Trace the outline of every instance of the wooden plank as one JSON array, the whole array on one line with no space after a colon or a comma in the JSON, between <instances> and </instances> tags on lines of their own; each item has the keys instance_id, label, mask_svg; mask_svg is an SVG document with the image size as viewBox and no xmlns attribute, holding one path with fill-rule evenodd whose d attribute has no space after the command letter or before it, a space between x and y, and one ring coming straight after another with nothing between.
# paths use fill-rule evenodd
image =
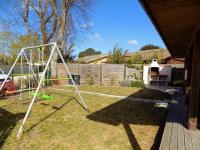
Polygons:
<instances>
[{"instance_id":1,"label":"wooden plank","mask_svg":"<svg viewBox=\"0 0 200 150\"><path fill-rule=\"evenodd\" d=\"M185 144L185 149L188 150L193 150L192 141L191 140L191 136L188 130L184 128L184 132Z\"/></svg>"},{"instance_id":2,"label":"wooden plank","mask_svg":"<svg viewBox=\"0 0 200 150\"><path fill-rule=\"evenodd\" d=\"M186 122L187 111L186 106L182 105L184 104L184 98L180 93L177 97L177 99L179 103L178 102L176 109L177 107L178 124L179 122L178 127L178 142L177 147L178 145L178 150L183 150L185 149L185 145L184 130L185 127L184 126Z\"/></svg>"},{"instance_id":3,"label":"wooden plank","mask_svg":"<svg viewBox=\"0 0 200 150\"><path fill-rule=\"evenodd\" d=\"M179 117L178 119L177 106L176 108L177 104L172 104L172 108L171 115L170 119L169 119L172 124L172 132L170 146L170 150L177 150L178 148L178 143L177 145L178 141L178 121Z\"/></svg>"},{"instance_id":4,"label":"wooden plank","mask_svg":"<svg viewBox=\"0 0 200 150\"><path fill-rule=\"evenodd\" d=\"M159 149L162 150L168 150L170 149L170 145L172 132L173 125L172 124L170 121L171 121L171 114L173 114L173 109L174 105L173 107L174 104L171 104L170 107L168 115L166 124L164 130L163 136L162 137L161 144Z\"/></svg>"},{"instance_id":5,"label":"wooden plank","mask_svg":"<svg viewBox=\"0 0 200 150\"><path fill-rule=\"evenodd\" d=\"M196 130L195 133L196 131L196 137L198 140L198 145L196 146L200 147L200 130Z\"/></svg>"},{"instance_id":6,"label":"wooden plank","mask_svg":"<svg viewBox=\"0 0 200 150\"><path fill-rule=\"evenodd\" d=\"M200 148L199 146L200 146L200 145L199 145L200 141L197 134L199 133L195 131L191 131L190 133L192 144L193 149L195 150L199 150Z\"/></svg>"},{"instance_id":7,"label":"wooden plank","mask_svg":"<svg viewBox=\"0 0 200 150\"><path fill-rule=\"evenodd\" d=\"M169 145L170 145L170 150L177 150L178 148L178 143L177 145L178 141L178 124L176 123L172 123L172 130L171 141Z\"/></svg>"},{"instance_id":8,"label":"wooden plank","mask_svg":"<svg viewBox=\"0 0 200 150\"><path fill-rule=\"evenodd\" d=\"M164 131L163 136L161 141L160 150L199 150L200 148L200 131L198 130L192 132L188 130L187 130L186 126L187 116L187 108L184 104L184 96L180 93L175 93L174 97L173 95L173 100L177 100L178 104L171 104L167 119L166 125Z\"/></svg>"},{"instance_id":9,"label":"wooden plank","mask_svg":"<svg viewBox=\"0 0 200 150\"><path fill-rule=\"evenodd\" d=\"M184 134L184 127L183 126L179 124L178 127L178 150L184 150L185 149L185 145Z\"/></svg>"},{"instance_id":10,"label":"wooden plank","mask_svg":"<svg viewBox=\"0 0 200 150\"><path fill-rule=\"evenodd\" d=\"M171 140L172 128L172 123L168 123L168 121L165 126L165 127L162 139L161 144L159 149L162 150L169 150L170 146L170 144L169 144Z\"/></svg>"},{"instance_id":11,"label":"wooden plank","mask_svg":"<svg viewBox=\"0 0 200 150\"><path fill-rule=\"evenodd\" d=\"M199 141L198 145L200 148L200 131L199 130L195 131L197 132L197 136L199 140L197 141Z\"/></svg>"}]
</instances>

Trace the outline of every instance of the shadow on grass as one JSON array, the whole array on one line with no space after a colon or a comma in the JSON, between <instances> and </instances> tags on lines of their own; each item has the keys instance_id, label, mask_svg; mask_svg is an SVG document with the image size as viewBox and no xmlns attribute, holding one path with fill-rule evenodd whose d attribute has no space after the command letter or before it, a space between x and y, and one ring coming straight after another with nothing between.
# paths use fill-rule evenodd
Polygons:
<instances>
[{"instance_id":1,"label":"shadow on grass","mask_svg":"<svg viewBox=\"0 0 200 150\"><path fill-rule=\"evenodd\" d=\"M87 118L94 121L108 124L116 126L122 124L125 130L130 143L133 149L137 149L140 150L141 148L133 131L132 130L130 125L136 124L139 125L151 125L160 126L161 130L161 126L164 121L166 109L162 108L154 107L154 104L148 104L139 102L135 102L129 99L123 99L114 103L88 115ZM23 113L17 114L13 114L1 108L0 109L0 132L1 130L0 139L0 148L1 148L14 127L19 119L21 119L24 115ZM57 107L53 106L54 111L49 114L43 118L38 122L25 131L28 132L42 122L53 115L58 111L61 109L70 102L70 101L75 100L78 102L74 97L70 97L68 100L59 107ZM137 96L139 98L143 98L145 93L148 98L148 93L143 91L145 90L142 90L129 96L129 97L133 97ZM156 136L155 141L159 146L159 140L160 140L159 136ZM155 149L157 148L156 144L154 144L154 146L150 149ZM152 97L150 98L159 99L156 97ZM164 93L156 93L161 95ZM151 91L151 97L153 91ZM163 98L164 100L164 95Z\"/></svg>"},{"instance_id":2,"label":"shadow on grass","mask_svg":"<svg viewBox=\"0 0 200 150\"><path fill-rule=\"evenodd\" d=\"M94 112L87 116L87 118L94 121L108 124L116 126L118 126L122 124L125 130L130 143L133 149L141 150L141 147L138 142L130 126L131 125L150 125L159 126L161 129L165 120L167 109L165 108L158 107L154 107L154 104L138 102L134 102L133 100L127 99L127 98L134 97L141 98L140 96L144 97L143 93L144 94L146 94L143 89L142 90L135 93L131 95L124 99L118 101L95 112ZM157 134L155 138L154 140L156 143L150 148L153 149L157 149L159 145L160 140L158 135ZM154 99L159 99L156 97L154 97ZM160 93L160 90L159 93L161 95L164 93ZM163 134L161 133L163 132L159 133L158 131L158 134ZM145 96L148 97L148 95ZM157 91L156 92L158 95Z\"/></svg>"},{"instance_id":3,"label":"shadow on grass","mask_svg":"<svg viewBox=\"0 0 200 150\"><path fill-rule=\"evenodd\" d=\"M3 106L3 108L0 108L0 150L7 138L10 134L12 130L16 125L18 121L19 120L24 118L25 114L25 113L12 114L12 113L4 109L16 103L14 102L11 103ZM61 109L71 101L74 100L79 104L80 104L80 106L84 108L80 102L75 98L74 97L70 97L67 101L60 106L61 107L52 106L52 110L53 108L54 110L53 112L49 114L38 122L28 129L26 132L28 132L39 124L44 121L48 118L52 116L54 114ZM29 104L31 102L27 102L27 99L25 99L21 101L23 105ZM49 106L49 104L43 103L40 104L44 106ZM43 100L41 99L40 99L36 101L38 102Z\"/></svg>"},{"instance_id":4,"label":"shadow on grass","mask_svg":"<svg viewBox=\"0 0 200 150\"><path fill-rule=\"evenodd\" d=\"M42 119L38 122L32 126L26 131L24 132L28 132L35 127L47 119L53 115L58 111L64 107L66 105L72 100L73 100L73 97L71 98L64 103L59 107L52 106L52 108L55 110L49 114ZM47 106L47 105L42 104L42 105Z\"/></svg>"},{"instance_id":5,"label":"shadow on grass","mask_svg":"<svg viewBox=\"0 0 200 150\"><path fill-rule=\"evenodd\" d=\"M0 150L1 148L9 135L10 135L12 130L16 125L18 121L19 120L23 118L25 114L25 113L12 114L12 113L7 111L4 109L0 108Z\"/></svg>"},{"instance_id":6,"label":"shadow on grass","mask_svg":"<svg viewBox=\"0 0 200 150\"><path fill-rule=\"evenodd\" d=\"M25 98L25 99L19 100L17 99L16 101L10 103L2 106L1 106L2 108L6 108L6 109L9 108L11 106L16 104L16 101L18 102L20 102L20 103L23 102L22 104L26 105L26 104L29 104L31 102L31 98ZM10 99L11 100L13 98L13 99L16 99L14 97L10 97L9 99L7 98L5 100L9 100ZM2 99L1 99L2 100ZM3 100L4 100L4 99Z\"/></svg>"},{"instance_id":7,"label":"shadow on grass","mask_svg":"<svg viewBox=\"0 0 200 150\"><path fill-rule=\"evenodd\" d=\"M61 109L71 101L73 100L77 101L78 104L82 107L83 107L84 110L84 108L80 102L75 98L74 97L70 97L70 99L68 100L59 107L53 106L52 105L52 109L56 110L54 111L53 112L49 114L38 122L29 128L26 132L28 132L35 127L50 117L55 114L55 113ZM40 103L44 106L49 106L49 105L45 103Z\"/></svg>"},{"instance_id":8,"label":"shadow on grass","mask_svg":"<svg viewBox=\"0 0 200 150\"><path fill-rule=\"evenodd\" d=\"M30 100L29 98L27 102L26 101L21 104L25 105L29 105L31 103L32 99L32 96ZM43 98L37 98L34 103L35 103L45 100Z\"/></svg>"},{"instance_id":9,"label":"shadow on grass","mask_svg":"<svg viewBox=\"0 0 200 150\"><path fill-rule=\"evenodd\" d=\"M86 110L86 109L83 105L80 100L80 98L78 99L75 97L70 97L72 98L85 110L89 112L89 110ZM66 94L67 93L61 93L63 92L54 91L56 92L48 92L50 96L52 94L63 95L65 98ZM78 96L78 95L77 94L77 96Z\"/></svg>"},{"instance_id":10,"label":"shadow on grass","mask_svg":"<svg viewBox=\"0 0 200 150\"><path fill-rule=\"evenodd\" d=\"M136 98L149 99L153 99L151 100L155 99L160 100L168 99L172 99L172 96L170 94L166 93L156 90L145 88L143 89L142 89L139 91L129 96L130 97Z\"/></svg>"}]
</instances>

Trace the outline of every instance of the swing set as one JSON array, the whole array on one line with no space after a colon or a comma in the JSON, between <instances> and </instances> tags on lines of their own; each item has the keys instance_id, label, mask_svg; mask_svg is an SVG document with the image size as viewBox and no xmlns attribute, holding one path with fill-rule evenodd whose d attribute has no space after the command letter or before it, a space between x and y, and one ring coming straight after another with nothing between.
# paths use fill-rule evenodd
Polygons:
<instances>
[{"instance_id":1,"label":"swing set","mask_svg":"<svg viewBox=\"0 0 200 150\"><path fill-rule=\"evenodd\" d=\"M71 80L73 86L80 100L80 104L84 107L84 109L88 111L88 109L76 85L69 70L65 61L58 47L57 43L50 43L48 44L47 44L36 46L22 48L18 55L9 72L6 78L3 82L0 87L0 91L2 91L5 87L8 81L10 76L13 77L19 77L20 79L20 100L22 100L22 94L24 91L28 91L31 101L29 105L28 109L17 134L17 138L20 138L23 131L23 128L28 117L31 111L33 105L37 97L40 97L45 100L50 100L54 97L52 95L48 95L45 91L48 82L52 81L61 80ZM63 64L66 71L66 76L69 76L66 78L51 78L51 64L53 57L58 55L61 59ZM13 70L17 63L19 63L20 61L20 69L21 73L19 74L12 74ZM28 89L24 89L23 86L23 81L26 79L24 78L28 79ZM28 73L24 73L23 67L24 63L28 64ZM44 48L49 49L50 53L48 58L44 53ZM34 84L36 84L36 87L34 87ZM39 71L42 69L42 72ZM34 66L38 66L37 68ZM42 68L39 67L41 66Z\"/></svg>"}]
</instances>

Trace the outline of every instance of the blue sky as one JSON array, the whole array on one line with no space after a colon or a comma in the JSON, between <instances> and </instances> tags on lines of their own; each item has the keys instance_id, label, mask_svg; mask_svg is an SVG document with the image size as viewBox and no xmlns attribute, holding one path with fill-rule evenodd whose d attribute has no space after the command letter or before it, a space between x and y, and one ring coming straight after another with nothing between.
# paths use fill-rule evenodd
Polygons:
<instances>
[{"instance_id":1,"label":"blue sky","mask_svg":"<svg viewBox=\"0 0 200 150\"><path fill-rule=\"evenodd\" d=\"M75 43L76 45L74 49L74 55L78 55L79 52L84 50L87 48L93 48L100 51L105 54L109 52L113 48L116 43L125 50L129 50L129 52L133 52L138 50L144 45L149 44L153 44L157 45L161 47L165 47L162 41L150 20L141 6L137 0L93 0L98 1L95 5L91 13L91 17L89 21L80 26L84 29L89 29L87 34L81 34ZM4 12L3 8L5 9L4 5L7 5L7 1L3 0L0 6L1 6L0 14L0 18L3 22L3 18L9 17ZM24 28L19 27L17 31L23 33Z\"/></svg>"},{"instance_id":2,"label":"blue sky","mask_svg":"<svg viewBox=\"0 0 200 150\"><path fill-rule=\"evenodd\" d=\"M84 36L79 45L75 47L75 52L76 54L81 51L87 48L91 47L97 50L99 50L103 53L107 53L113 48L115 44L119 44L119 46L129 50L129 52L133 52L137 50L141 47L146 44L154 44L163 47L165 47L162 41L154 27L146 14L138 1L139 0L100 0L93 11L91 17L90 22L82 25L83 28L91 28L88 34Z\"/></svg>"}]
</instances>

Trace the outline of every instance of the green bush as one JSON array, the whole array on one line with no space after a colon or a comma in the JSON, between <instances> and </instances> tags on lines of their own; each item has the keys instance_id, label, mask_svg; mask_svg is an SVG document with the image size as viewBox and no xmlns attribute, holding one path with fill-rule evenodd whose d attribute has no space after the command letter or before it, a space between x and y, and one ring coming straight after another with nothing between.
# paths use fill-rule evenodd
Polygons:
<instances>
[{"instance_id":1,"label":"green bush","mask_svg":"<svg viewBox=\"0 0 200 150\"><path fill-rule=\"evenodd\" d=\"M144 85L143 81L131 81L131 87L139 87L143 88L144 86Z\"/></svg>"},{"instance_id":2,"label":"green bush","mask_svg":"<svg viewBox=\"0 0 200 150\"><path fill-rule=\"evenodd\" d=\"M183 80L174 80L172 83L173 86L183 86L184 82Z\"/></svg>"},{"instance_id":3,"label":"green bush","mask_svg":"<svg viewBox=\"0 0 200 150\"><path fill-rule=\"evenodd\" d=\"M129 87L131 86L131 80L123 80L118 83L122 86Z\"/></svg>"}]
</instances>

